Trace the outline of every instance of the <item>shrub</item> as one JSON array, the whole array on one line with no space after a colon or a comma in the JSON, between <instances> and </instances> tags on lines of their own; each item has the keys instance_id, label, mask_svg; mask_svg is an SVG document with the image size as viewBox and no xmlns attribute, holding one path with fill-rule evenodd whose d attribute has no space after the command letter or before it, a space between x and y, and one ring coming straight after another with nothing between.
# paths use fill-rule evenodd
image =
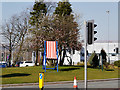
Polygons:
<instances>
[{"instance_id":1,"label":"shrub","mask_svg":"<svg viewBox=\"0 0 120 90\"><path fill-rule=\"evenodd\" d=\"M99 66L99 61L98 57L96 53L93 53L90 58L91 58L90 63L91 66L95 68L95 67Z\"/></svg>"},{"instance_id":2,"label":"shrub","mask_svg":"<svg viewBox=\"0 0 120 90\"><path fill-rule=\"evenodd\" d=\"M92 53L88 60L88 62L91 66L92 62L92 61L95 55L95 53Z\"/></svg>"},{"instance_id":3,"label":"shrub","mask_svg":"<svg viewBox=\"0 0 120 90\"><path fill-rule=\"evenodd\" d=\"M120 60L116 61L115 60L114 65L120 67Z\"/></svg>"},{"instance_id":4,"label":"shrub","mask_svg":"<svg viewBox=\"0 0 120 90\"><path fill-rule=\"evenodd\" d=\"M107 71L114 71L114 65L110 64L106 64L108 65L103 65L104 69Z\"/></svg>"},{"instance_id":5,"label":"shrub","mask_svg":"<svg viewBox=\"0 0 120 90\"><path fill-rule=\"evenodd\" d=\"M80 62L77 62L77 65L80 65Z\"/></svg>"}]
</instances>

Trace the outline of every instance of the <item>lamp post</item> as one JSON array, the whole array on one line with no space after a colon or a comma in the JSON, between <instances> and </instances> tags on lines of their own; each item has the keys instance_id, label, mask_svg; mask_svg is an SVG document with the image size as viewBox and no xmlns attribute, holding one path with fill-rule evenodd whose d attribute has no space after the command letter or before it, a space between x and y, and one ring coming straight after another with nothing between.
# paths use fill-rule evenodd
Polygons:
<instances>
[{"instance_id":1,"label":"lamp post","mask_svg":"<svg viewBox=\"0 0 120 90\"><path fill-rule=\"evenodd\" d=\"M108 62L110 62L109 53L109 15L110 11L109 10L105 12L108 14Z\"/></svg>"}]
</instances>

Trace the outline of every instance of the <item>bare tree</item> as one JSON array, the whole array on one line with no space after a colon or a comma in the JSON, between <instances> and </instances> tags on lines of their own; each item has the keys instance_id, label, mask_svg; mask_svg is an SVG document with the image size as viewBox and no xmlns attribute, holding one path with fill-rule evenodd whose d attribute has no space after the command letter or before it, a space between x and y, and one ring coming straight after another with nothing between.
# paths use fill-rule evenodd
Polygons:
<instances>
[{"instance_id":1,"label":"bare tree","mask_svg":"<svg viewBox=\"0 0 120 90\"><path fill-rule=\"evenodd\" d=\"M28 29L28 17L27 13L23 12L22 13L20 16L16 15L12 16L9 20L10 21L5 22L2 27L2 34L8 42L9 50L9 60L8 58L9 62L9 67L11 64L11 57L13 49L16 49L14 48L19 47L18 56L20 52L23 44L24 39Z\"/></svg>"},{"instance_id":2,"label":"bare tree","mask_svg":"<svg viewBox=\"0 0 120 90\"><path fill-rule=\"evenodd\" d=\"M66 55L66 49L69 49L74 51L75 50L80 50L81 46L81 43L79 41L80 34L79 32L80 28L79 30L78 25L76 21L73 19L77 18L72 16L74 15L69 15L71 16L56 16L53 21L54 22L53 25L54 32L53 39L56 39L54 40L58 41L59 49L60 61L60 65L63 65L64 59ZM63 51L63 55L60 54L62 54L61 52ZM62 56L64 57L61 57Z\"/></svg>"}]
</instances>

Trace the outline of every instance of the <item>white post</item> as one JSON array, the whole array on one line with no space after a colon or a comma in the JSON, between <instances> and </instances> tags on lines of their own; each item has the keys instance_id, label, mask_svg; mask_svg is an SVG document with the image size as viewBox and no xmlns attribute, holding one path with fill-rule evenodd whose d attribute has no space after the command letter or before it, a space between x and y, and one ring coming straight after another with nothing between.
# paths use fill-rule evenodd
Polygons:
<instances>
[{"instance_id":1,"label":"white post","mask_svg":"<svg viewBox=\"0 0 120 90\"><path fill-rule=\"evenodd\" d=\"M84 63L84 67L85 79L85 90L87 90L87 33L86 29L87 31L86 26L86 21L84 21L84 29L85 27L84 31L85 29L85 34L83 35L85 35L84 39L85 49L85 58L84 61L85 59Z\"/></svg>"}]
</instances>

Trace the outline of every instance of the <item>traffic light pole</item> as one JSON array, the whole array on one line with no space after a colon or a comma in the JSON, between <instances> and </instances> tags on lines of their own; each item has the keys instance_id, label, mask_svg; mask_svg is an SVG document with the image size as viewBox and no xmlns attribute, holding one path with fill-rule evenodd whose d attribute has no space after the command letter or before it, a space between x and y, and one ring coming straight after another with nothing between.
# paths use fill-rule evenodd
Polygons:
<instances>
[{"instance_id":1,"label":"traffic light pole","mask_svg":"<svg viewBox=\"0 0 120 90\"><path fill-rule=\"evenodd\" d=\"M85 76L84 83L85 87L84 85L85 90L87 90L87 32L86 21L84 21L84 25L85 35L84 40L85 50L84 48L85 52L85 56L84 59L85 57L84 61L85 59L84 64L84 70Z\"/></svg>"},{"instance_id":2,"label":"traffic light pole","mask_svg":"<svg viewBox=\"0 0 120 90\"><path fill-rule=\"evenodd\" d=\"M85 34L84 41L85 55L84 59L85 57L84 65L84 71L85 75L84 73L85 77L84 81L85 79L85 90L87 90L87 45L95 44L94 43L94 41L98 39L94 37L94 34L98 33L96 32L98 31L94 31L94 28L98 25L94 24L94 20L89 20L87 21L88 22L84 21L84 32L85 30L84 36Z\"/></svg>"}]
</instances>

